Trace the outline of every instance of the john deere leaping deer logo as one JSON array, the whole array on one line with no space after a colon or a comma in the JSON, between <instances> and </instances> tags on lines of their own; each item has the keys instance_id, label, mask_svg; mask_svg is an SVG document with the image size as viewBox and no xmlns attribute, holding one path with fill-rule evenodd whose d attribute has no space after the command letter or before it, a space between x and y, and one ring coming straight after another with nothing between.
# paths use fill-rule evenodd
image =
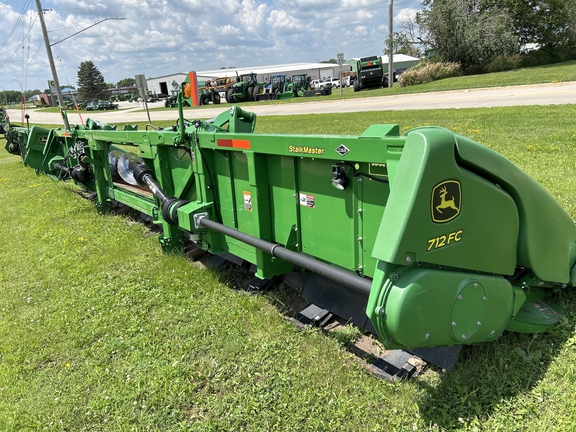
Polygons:
<instances>
[{"instance_id":1,"label":"john deere leaping deer logo","mask_svg":"<svg viewBox=\"0 0 576 432\"><path fill-rule=\"evenodd\" d=\"M456 180L447 180L438 184L433 188L431 196L431 216L433 221L437 223L444 223L453 219L459 215L461 206L461 189L460 182Z\"/></svg>"}]
</instances>

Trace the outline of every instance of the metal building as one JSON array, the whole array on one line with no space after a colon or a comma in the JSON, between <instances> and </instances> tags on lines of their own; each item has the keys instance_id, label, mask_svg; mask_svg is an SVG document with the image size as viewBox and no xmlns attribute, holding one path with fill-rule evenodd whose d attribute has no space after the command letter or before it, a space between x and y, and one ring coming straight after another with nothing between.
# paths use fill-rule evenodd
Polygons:
<instances>
[{"instance_id":1,"label":"metal building","mask_svg":"<svg viewBox=\"0 0 576 432\"><path fill-rule=\"evenodd\" d=\"M265 82L269 81L272 75L277 74L285 74L289 76L299 74L306 74L313 79L317 79L333 77L339 77L340 69L340 65L331 63L294 63L290 64L221 69L202 71L197 71L198 81L203 81L208 79L229 77L234 78L243 74L252 73L256 73L258 81ZM180 73L150 78L147 79L148 90L155 94L166 94L170 95L173 91L178 90L179 86L184 80L187 74L180 71ZM350 72L351 68L349 64L344 63L342 66L342 73Z\"/></svg>"}]
</instances>

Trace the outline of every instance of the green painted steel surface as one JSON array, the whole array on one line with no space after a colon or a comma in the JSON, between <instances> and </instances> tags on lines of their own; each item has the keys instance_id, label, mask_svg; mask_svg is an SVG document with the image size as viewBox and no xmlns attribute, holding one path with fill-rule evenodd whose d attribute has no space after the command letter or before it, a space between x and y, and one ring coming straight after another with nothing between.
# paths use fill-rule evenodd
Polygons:
<instances>
[{"instance_id":1,"label":"green painted steel surface","mask_svg":"<svg viewBox=\"0 0 576 432\"><path fill-rule=\"evenodd\" d=\"M573 220L550 194L538 183L505 158L490 149L461 136L456 136L457 152L463 164L499 186L513 198L517 207L520 220L520 226L518 246L518 264L530 268L542 281L568 283L576 255L576 227Z\"/></svg>"},{"instance_id":2,"label":"green painted steel surface","mask_svg":"<svg viewBox=\"0 0 576 432\"><path fill-rule=\"evenodd\" d=\"M196 239L202 248L213 253L228 252L255 265L260 278L283 274L291 270L293 265L232 237L196 226L196 217L201 214L227 226L373 281L366 312L386 347L411 347L474 343L493 340L505 330L537 332L550 328L562 312L541 302L550 292L576 280L576 227L567 214L542 187L504 158L477 143L443 129L431 127L413 129L401 137L398 125L372 125L359 136L255 134L256 115L234 106L211 121L186 121L182 113L175 128L140 131L130 127L121 130L91 120L69 129L12 128L6 118L0 120L4 132L22 145L7 148L16 149L28 166L58 179L69 179L78 168L86 170L87 178L75 182L96 195L96 207L103 213L118 201L149 216L163 230L159 240L165 250L182 249L183 237ZM135 153L163 191L164 197L144 188L126 184L109 164L110 151Z\"/></svg>"},{"instance_id":3,"label":"green painted steel surface","mask_svg":"<svg viewBox=\"0 0 576 432\"><path fill-rule=\"evenodd\" d=\"M512 198L496 185L460 166L456 160L454 136L446 130L437 128L417 129L408 134L407 140L391 190L388 202L376 240L373 255L376 259L396 264L420 262L493 273L513 275L517 261L518 213Z\"/></svg>"},{"instance_id":4,"label":"green painted steel surface","mask_svg":"<svg viewBox=\"0 0 576 432\"><path fill-rule=\"evenodd\" d=\"M512 314L514 297L512 288L507 280L501 277L467 273L452 270L413 267L409 268L389 268L390 272L383 281L382 290L375 290L371 292L368 314L379 335L388 347L417 347L450 345L490 341L500 336L505 329ZM379 297L372 297L372 293L378 293Z\"/></svg>"}]
</instances>

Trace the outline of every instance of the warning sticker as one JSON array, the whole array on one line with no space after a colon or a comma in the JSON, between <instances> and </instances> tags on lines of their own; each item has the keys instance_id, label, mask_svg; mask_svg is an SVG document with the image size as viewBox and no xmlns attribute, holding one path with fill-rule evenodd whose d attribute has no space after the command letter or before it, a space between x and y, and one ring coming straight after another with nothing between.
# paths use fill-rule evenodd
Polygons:
<instances>
[{"instance_id":1,"label":"warning sticker","mask_svg":"<svg viewBox=\"0 0 576 432\"><path fill-rule=\"evenodd\" d=\"M245 210L250 211L252 211L252 206L251 193L247 191L243 191L244 202L244 206Z\"/></svg>"},{"instance_id":2,"label":"warning sticker","mask_svg":"<svg viewBox=\"0 0 576 432\"><path fill-rule=\"evenodd\" d=\"M300 205L305 206L311 208L315 208L315 197L311 195L303 194L305 193L300 193Z\"/></svg>"}]
</instances>

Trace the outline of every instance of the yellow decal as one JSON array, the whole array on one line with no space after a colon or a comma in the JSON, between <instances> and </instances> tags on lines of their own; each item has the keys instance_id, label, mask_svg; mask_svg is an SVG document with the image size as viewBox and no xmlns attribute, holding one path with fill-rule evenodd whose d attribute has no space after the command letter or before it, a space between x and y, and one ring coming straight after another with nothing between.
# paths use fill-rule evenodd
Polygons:
<instances>
[{"instance_id":1,"label":"yellow decal","mask_svg":"<svg viewBox=\"0 0 576 432\"><path fill-rule=\"evenodd\" d=\"M308 154L323 155L325 151L325 148L314 147L302 146L294 146L290 145L288 149L289 153L299 153Z\"/></svg>"},{"instance_id":2,"label":"yellow decal","mask_svg":"<svg viewBox=\"0 0 576 432\"><path fill-rule=\"evenodd\" d=\"M457 217L460 213L462 197L460 181L455 180L446 180L436 185L432 190L431 199L431 216L433 221L437 223L445 223Z\"/></svg>"},{"instance_id":3,"label":"yellow decal","mask_svg":"<svg viewBox=\"0 0 576 432\"><path fill-rule=\"evenodd\" d=\"M463 229L457 231L449 233L448 235L442 235L428 240L428 246L427 251L429 251L443 247L448 245L452 243L460 242L462 239Z\"/></svg>"}]
</instances>

